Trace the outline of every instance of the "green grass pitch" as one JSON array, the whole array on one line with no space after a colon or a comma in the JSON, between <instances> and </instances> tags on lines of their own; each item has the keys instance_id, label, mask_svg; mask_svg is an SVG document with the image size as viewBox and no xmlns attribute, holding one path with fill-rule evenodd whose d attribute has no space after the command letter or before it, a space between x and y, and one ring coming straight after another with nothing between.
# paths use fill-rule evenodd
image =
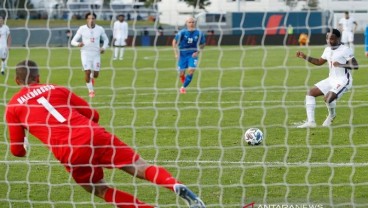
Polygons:
<instances>
[{"instance_id":1,"label":"green grass pitch","mask_svg":"<svg viewBox=\"0 0 368 208\"><path fill-rule=\"evenodd\" d=\"M307 90L316 82L328 76L327 65L317 67L295 57L295 52L300 49L314 57L320 57L323 47L248 46L228 47L206 47L200 59L199 67L185 95L178 94L179 84L172 47L147 47L127 48L123 61L112 61L111 48L102 55L102 70L96 82L96 98L89 99L81 68L79 50L75 48L15 48L11 50L7 73L0 78L0 94L1 98L0 115L4 114L4 109L10 98L18 89L14 82L14 66L20 61L27 58L37 62L41 70L41 81L66 86L89 101L101 114L100 124L132 146L149 162L166 167L178 178L201 196L209 207L241 207L255 201L255 207L268 204L279 205L285 204L294 205L306 204L327 207L368 207L368 147L367 112L368 82L367 62L362 46L356 46L356 56L361 68L353 72L354 82L353 89L339 100L336 120L331 128L297 129L294 124L305 119L304 99ZM31 148L26 158L16 158L10 154L6 125L2 115L0 132L0 207L66 208L77 207L113 207L92 196L74 183L62 166L58 164L48 150L30 135ZM119 170L105 170L106 180L109 184L136 195L141 200L162 207L186 207L184 203L169 190L132 177ZM258 127L264 132L265 140L261 146L247 146L242 139L242 135L249 127ZM320 127L325 118L327 111L322 98L317 98L316 120Z\"/></svg>"}]
</instances>

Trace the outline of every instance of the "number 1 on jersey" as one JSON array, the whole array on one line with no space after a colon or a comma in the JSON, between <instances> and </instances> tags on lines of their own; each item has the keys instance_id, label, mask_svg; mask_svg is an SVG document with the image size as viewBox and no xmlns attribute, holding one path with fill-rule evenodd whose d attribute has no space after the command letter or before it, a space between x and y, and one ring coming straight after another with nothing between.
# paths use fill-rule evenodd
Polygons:
<instances>
[{"instance_id":1,"label":"number 1 on jersey","mask_svg":"<svg viewBox=\"0 0 368 208\"><path fill-rule=\"evenodd\" d=\"M39 97L41 98L37 99L37 102L43 106L52 116L54 116L55 119L61 123L62 123L67 120L51 105L48 100L45 99L45 97Z\"/></svg>"}]
</instances>

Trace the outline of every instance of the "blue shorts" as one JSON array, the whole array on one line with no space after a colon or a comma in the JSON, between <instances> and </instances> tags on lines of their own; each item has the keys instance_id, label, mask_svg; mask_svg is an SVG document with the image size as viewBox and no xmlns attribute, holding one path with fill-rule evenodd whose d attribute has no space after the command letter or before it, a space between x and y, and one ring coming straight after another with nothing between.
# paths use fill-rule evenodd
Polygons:
<instances>
[{"instance_id":1,"label":"blue shorts","mask_svg":"<svg viewBox=\"0 0 368 208\"><path fill-rule=\"evenodd\" d=\"M194 58L193 59L192 54L184 56L180 56L178 63L178 70L181 71L186 69L189 68L195 69L197 67L198 61L198 57Z\"/></svg>"}]
</instances>

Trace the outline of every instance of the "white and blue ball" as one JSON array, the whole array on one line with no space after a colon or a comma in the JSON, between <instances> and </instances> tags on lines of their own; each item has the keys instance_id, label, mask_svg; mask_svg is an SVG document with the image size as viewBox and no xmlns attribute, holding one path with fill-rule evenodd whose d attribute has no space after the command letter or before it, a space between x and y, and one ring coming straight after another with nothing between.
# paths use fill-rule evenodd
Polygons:
<instances>
[{"instance_id":1,"label":"white and blue ball","mask_svg":"<svg viewBox=\"0 0 368 208\"><path fill-rule=\"evenodd\" d=\"M260 129L256 128L250 128L245 132L244 137L245 142L249 145L258 145L262 143L263 139L263 133Z\"/></svg>"}]
</instances>

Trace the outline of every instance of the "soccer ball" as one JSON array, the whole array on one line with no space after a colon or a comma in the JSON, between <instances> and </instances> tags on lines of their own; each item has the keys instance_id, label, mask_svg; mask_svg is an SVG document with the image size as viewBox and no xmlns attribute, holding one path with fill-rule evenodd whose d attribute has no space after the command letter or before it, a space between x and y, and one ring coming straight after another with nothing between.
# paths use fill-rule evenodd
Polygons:
<instances>
[{"instance_id":1,"label":"soccer ball","mask_svg":"<svg viewBox=\"0 0 368 208\"><path fill-rule=\"evenodd\" d=\"M244 139L247 144L252 145L258 145L262 143L263 139L263 133L260 129L256 128L250 128L245 132L244 137Z\"/></svg>"}]
</instances>

